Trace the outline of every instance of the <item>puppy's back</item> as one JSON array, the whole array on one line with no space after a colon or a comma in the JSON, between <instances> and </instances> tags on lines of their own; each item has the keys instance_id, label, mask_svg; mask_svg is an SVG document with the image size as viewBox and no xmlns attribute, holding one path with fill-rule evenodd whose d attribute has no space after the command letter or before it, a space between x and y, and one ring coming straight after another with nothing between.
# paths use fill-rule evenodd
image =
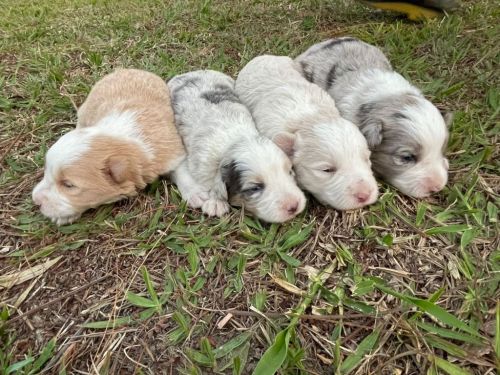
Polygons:
<instances>
[{"instance_id":1,"label":"puppy's back","mask_svg":"<svg viewBox=\"0 0 500 375\"><path fill-rule=\"evenodd\" d=\"M391 64L381 50L376 47L355 38L349 37L330 39L312 46L302 54L298 56L295 60L300 67L302 75L309 81L318 84L322 87L327 90L333 85L334 81L346 73L367 69L377 69L391 71L392 69Z\"/></svg>"},{"instance_id":2,"label":"puppy's back","mask_svg":"<svg viewBox=\"0 0 500 375\"><path fill-rule=\"evenodd\" d=\"M255 119L259 131L271 138L282 130L294 132L299 128L308 128L313 122L324 121L330 121L339 116L334 100L320 87L307 81L300 73L297 68L297 64L290 58L282 56L263 55L255 58L242 69L236 81L236 92L243 102L250 108Z\"/></svg>"},{"instance_id":3,"label":"puppy's back","mask_svg":"<svg viewBox=\"0 0 500 375\"><path fill-rule=\"evenodd\" d=\"M165 111L170 112L170 116L173 116L170 103L170 97L167 85L161 78L154 74L149 72L136 69L118 69L98 81L91 90L87 98L78 111L78 127L86 127L95 125L101 119L108 115L113 111L120 112L128 110L156 106L164 106Z\"/></svg>"}]
</instances>

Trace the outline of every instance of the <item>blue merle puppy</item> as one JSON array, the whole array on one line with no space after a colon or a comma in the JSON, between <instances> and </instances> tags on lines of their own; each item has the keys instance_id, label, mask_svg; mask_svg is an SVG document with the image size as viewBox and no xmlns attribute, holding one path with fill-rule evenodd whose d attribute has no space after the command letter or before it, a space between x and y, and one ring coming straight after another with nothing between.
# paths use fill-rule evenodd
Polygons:
<instances>
[{"instance_id":1,"label":"blue merle puppy","mask_svg":"<svg viewBox=\"0 0 500 375\"><path fill-rule=\"evenodd\" d=\"M174 172L172 178L190 207L200 209L209 216L221 216L229 211L229 204L241 206L259 218L269 222L281 222L291 219L305 208L305 196L296 184L291 162L283 150L270 140L259 135L249 111L240 101L234 90L234 80L222 73L210 70L199 70L174 77L168 83L171 93L176 125L186 148L187 157Z\"/></svg>"},{"instance_id":2,"label":"blue merle puppy","mask_svg":"<svg viewBox=\"0 0 500 375\"><path fill-rule=\"evenodd\" d=\"M379 48L352 37L345 37L323 41L313 46L296 58L298 68L305 78L323 88L333 97L342 116L356 124L366 138L371 151L372 167L377 174L407 195L419 198L438 192L446 186L448 175L448 161L444 155L448 140L448 127L451 121L451 114L443 114L428 100L424 97L421 91L392 69L390 62Z\"/></svg>"}]
</instances>

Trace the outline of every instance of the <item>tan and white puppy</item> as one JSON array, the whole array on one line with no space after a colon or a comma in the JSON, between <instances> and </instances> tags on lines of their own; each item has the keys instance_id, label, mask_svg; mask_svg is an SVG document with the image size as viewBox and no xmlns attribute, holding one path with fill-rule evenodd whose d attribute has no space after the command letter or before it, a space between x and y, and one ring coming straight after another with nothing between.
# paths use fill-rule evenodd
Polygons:
<instances>
[{"instance_id":1,"label":"tan and white puppy","mask_svg":"<svg viewBox=\"0 0 500 375\"><path fill-rule=\"evenodd\" d=\"M304 79L298 71L293 60L287 57L266 55L254 58L243 69L238 76L236 83L236 91L242 102L250 108L259 132L289 150L293 163L299 185L314 195L320 202L341 210L356 209L375 202L378 194L377 184L371 171L370 154L365 138L354 124L342 118L336 108L334 100L322 89Z\"/></svg>"},{"instance_id":2,"label":"tan and white puppy","mask_svg":"<svg viewBox=\"0 0 500 375\"><path fill-rule=\"evenodd\" d=\"M175 127L168 87L160 77L148 72L132 69L120 69L104 77L93 87L84 103L79 109L77 127L60 138L47 152L43 179L34 188L32 196L35 204L39 205L43 214L59 225L73 222L87 209L134 195L157 177L175 169L185 155L184 147Z\"/></svg>"},{"instance_id":3,"label":"tan and white puppy","mask_svg":"<svg viewBox=\"0 0 500 375\"><path fill-rule=\"evenodd\" d=\"M415 197L424 197L443 189L447 182L448 174L448 162L444 155L448 141L448 127L451 121L451 114L443 114L401 75L393 71L390 63L380 49L352 37L343 37L322 42L314 45L295 59L301 72L307 80L318 85L327 91L333 97L342 116L356 124L364 135L372 152L371 157L374 171L405 194Z\"/></svg>"},{"instance_id":4,"label":"tan and white puppy","mask_svg":"<svg viewBox=\"0 0 500 375\"><path fill-rule=\"evenodd\" d=\"M168 82L171 92L177 127L185 146L187 154L186 158L172 174L172 178L190 207L196 208L201 207L202 211L210 216L221 216L229 210L229 203L237 206L241 206L259 218L268 222L281 222L291 219L301 212L305 206L305 196L295 183L291 162L284 152L275 144L258 133L251 115L247 108L241 103L234 91L234 80L222 73L210 70L200 70L176 76Z\"/></svg>"}]
</instances>

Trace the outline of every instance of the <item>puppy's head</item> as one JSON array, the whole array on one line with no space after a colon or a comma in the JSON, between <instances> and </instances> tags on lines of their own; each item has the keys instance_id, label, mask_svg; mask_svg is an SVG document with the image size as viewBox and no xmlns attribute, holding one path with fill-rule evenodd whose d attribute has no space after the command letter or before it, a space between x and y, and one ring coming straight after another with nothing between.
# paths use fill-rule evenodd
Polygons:
<instances>
[{"instance_id":1,"label":"puppy's head","mask_svg":"<svg viewBox=\"0 0 500 375\"><path fill-rule=\"evenodd\" d=\"M372 160L374 171L405 194L418 198L427 196L443 189L447 182L448 168L448 162L444 155L448 140L448 131L447 126L451 121L451 115L442 115L435 106L423 97L411 94L394 96L361 105L357 115L361 131L365 136L372 152Z\"/></svg>"},{"instance_id":2,"label":"puppy's head","mask_svg":"<svg viewBox=\"0 0 500 375\"><path fill-rule=\"evenodd\" d=\"M305 197L302 191L296 185L291 161L283 151L271 141L263 137L248 139L233 146L228 152L221 168L222 177L227 189L229 200L231 204L244 207L260 219L269 222L282 222L291 219L301 212L305 206Z\"/></svg>"},{"instance_id":3,"label":"puppy's head","mask_svg":"<svg viewBox=\"0 0 500 375\"><path fill-rule=\"evenodd\" d=\"M378 188L370 167L370 153L366 141L355 125L340 117L333 123L326 123L318 124L289 136L294 137L294 151L292 157L299 185L311 193L322 203L340 210L356 209L375 202L378 195Z\"/></svg>"},{"instance_id":4,"label":"puppy's head","mask_svg":"<svg viewBox=\"0 0 500 375\"><path fill-rule=\"evenodd\" d=\"M69 223L77 219L85 210L135 194L137 189L145 186L143 167L145 156L144 151L136 144L129 141L92 133L92 129L77 129L66 134L57 141L47 152L43 179L36 186L33 191L32 197L35 204L39 205L42 213L58 225Z\"/></svg>"}]
</instances>

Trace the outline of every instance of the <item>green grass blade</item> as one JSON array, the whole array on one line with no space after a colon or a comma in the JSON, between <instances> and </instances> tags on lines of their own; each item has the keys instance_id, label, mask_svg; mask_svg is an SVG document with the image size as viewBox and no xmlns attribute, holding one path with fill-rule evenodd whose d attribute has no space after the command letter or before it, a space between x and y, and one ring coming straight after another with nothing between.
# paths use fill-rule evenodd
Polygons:
<instances>
[{"instance_id":1,"label":"green grass blade","mask_svg":"<svg viewBox=\"0 0 500 375\"><path fill-rule=\"evenodd\" d=\"M146 287L151 297L151 298L155 304L155 306L159 306L160 305L158 297L155 290L151 279L146 267L142 265L141 270L141 272L146 285Z\"/></svg>"},{"instance_id":2,"label":"green grass blade","mask_svg":"<svg viewBox=\"0 0 500 375\"><path fill-rule=\"evenodd\" d=\"M468 354L465 350L458 346L438 337L427 335L425 338L426 342L431 346L435 348L441 349L445 351L455 357L467 359Z\"/></svg>"},{"instance_id":3,"label":"green grass blade","mask_svg":"<svg viewBox=\"0 0 500 375\"><path fill-rule=\"evenodd\" d=\"M285 239L279 250L283 252L291 248L299 245L306 241L310 234L312 230L314 222L303 228L299 229L295 228L290 230L284 235Z\"/></svg>"},{"instance_id":4,"label":"green grass blade","mask_svg":"<svg viewBox=\"0 0 500 375\"><path fill-rule=\"evenodd\" d=\"M87 323L82 325L83 328L100 329L110 329L130 324L133 320L131 317L121 317L113 320L98 321L94 322Z\"/></svg>"},{"instance_id":5,"label":"green grass blade","mask_svg":"<svg viewBox=\"0 0 500 375\"><path fill-rule=\"evenodd\" d=\"M340 368L340 374L348 374L358 366L366 354L372 351L375 347L379 337L380 331L376 330L363 339L357 348L355 352L347 357L343 362Z\"/></svg>"},{"instance_id":6,"label":"green grass blade","mask_svg":"<svg viewBox=\"0 0 500 375\"><path fill-rule=\"evenodd\" d=\"M482 337L477 331L442 308L429 301L399 293L377 281L375 281L375 285L382 291L388 294L390 294L407 302L416 306L428 314L436 318L442 322L450 326L461 330L470 333L470 334L478 337Z\"/></svg>"},{"instance_id":7,"label":"green grass blade","mask_svg":"<svg viewBox=\"0 0 500 375\"><path fill-rule=\"evenodd\" d=\"M449 362L441 358L433 356L430 360L435 363L436 366L450 375L472 375L471 373L463 368Z\"/></svg>"},{"instance_id":8,"label":"green grass blade","mask_svg":"<svg viewBox=\"0 0 500 375\"><path fill-rule=\"evenodd\" d=\"M416 325L420 328L430 333L433 333L442 337L446 338L453 339L469 343L476 345L481 345L485 343L482 340L475 336L468 335L461 332L457 332L430 324L424 322L416 321Z\"/></svg>"},{"instance_id":9,"label":"green grass blade","mask_svg":"<svg viewBox=\"0 0 500 375\"><path fill-rule=\"evenodd\" d=\"M272 346L268 348L257 364L256 368L254 370L253 375L274 375L283 363L286 357L288 352L288 348L290 337L289 328L283 330L276 335L275 341Z\"/></svg>"},{"instance_id":10,"label":"green grass blade","mask_svg":"<svg viewBox=\"0 0 500 375\"><path fill-rule=\"evenodd\" d=\"M441 234L452 233L458 233L469 229L471 228L467 225L463 224L450 224L452 225L447 225L443 226L430 228L426 230L425 231L426 234L431 235Z\"/></svg>"},{"instance_id":11,"label":"green grass blade","mask_svg":"<svg viewBox=\"0 0 500 375\"><path fill-rule=\"evenodd\" d=\"M42 351L40 355L33 364L32 368L30 370L30 374L35 374L38 370L42 368L42 367L50 358L52 354L56 344L56 340L57 339L53 338L46 344Z\"/></svg>"},{"instance_id":12,"label":"green grass blade","mask_svg":"<svg viewBox=\"0 0 500 375\"><path fill-rule=\"evenodd\" d=\"M243 344L252 336L252 332L248 331L247 331L231 339L224 344L213 350L214 357L217 359L221 358L225 356L238 347Z\"/></svg>"},{"instance_id":13,"label":"green grass blade","mask_svg":"<svg viewBox=\"0 0 500 375\"><path fill-rule=\"evenodd\" d=\"M6 368L5 373L8 374L19 371L20 370L26 366L30 364L34 361L34 358L33 357L29 357L21 361L15 363L11 365Z\"/></svg>"},{"instance_id":14,"label":"green grass blade","mask_svg":"<svg viewBox=\"0 0 500 375\"><path fill-rule=\"evenodd\" d=\"M280 251L277 252L277 253L282 260L293 267L299 267L301 263L299 260L289 255L284 252Z\"/></svg>"},{"instance_id":15,"label":"green grass blade","mask_svg":"<svg viewBox=\"0 0 500 375\"><path fill-rule=\"evenodd\" d=\"M138 295L132 292L127 292L126 299L132 304L139 307L144 307L148 308L153 307L157 307L157 305L151 300L144 297Z\"/></svg>"}]
</instances>

